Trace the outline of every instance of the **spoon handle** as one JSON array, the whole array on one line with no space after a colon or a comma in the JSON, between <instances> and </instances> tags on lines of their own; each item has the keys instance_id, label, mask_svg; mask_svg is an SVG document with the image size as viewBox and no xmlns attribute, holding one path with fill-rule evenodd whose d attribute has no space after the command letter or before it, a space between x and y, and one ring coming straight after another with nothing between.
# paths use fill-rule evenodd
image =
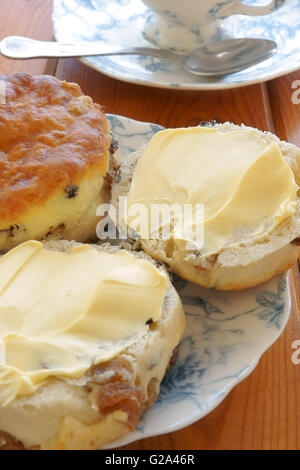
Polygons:
<instances>
[{"instance_id":1,"label":"spoon handle","mask_svg":"<svg viewBox=\"0 0 300 470\"><path fill-rule=\"evenodd\" d=\"M223 75L238 71L260 62L270 56L276 49L276 43L269 40L252 38L232 39L223 40L200 47L186 54L181 54L153 47L137 47L123 48L119 46L94 42L66 43L51 41L41 41L19 36L10 36L3 39L0 43L0 52L5 56L15 59L23 59L43 57L69 57L119 55L149 55L159 57L165 59L183 67L190 73L206 76L219 75Z\"/></svg>"},{"instance_id":2,"label":"spoon handle","mask_svg":"<svg viewBox=\"0 0 300 470\"><path fill-rule=\"evenodd\" d=\"M166 51L149 47L136 47L126 48L94 42L78 43L64 43L52 41L41 41L19 36L10 36L3 39L0 43L0 51L4 56L15 59L43 58L60 57L75 57L99 55L150 55L162 57L176 62L176 54Z\"/></svg>"}]
</instances>

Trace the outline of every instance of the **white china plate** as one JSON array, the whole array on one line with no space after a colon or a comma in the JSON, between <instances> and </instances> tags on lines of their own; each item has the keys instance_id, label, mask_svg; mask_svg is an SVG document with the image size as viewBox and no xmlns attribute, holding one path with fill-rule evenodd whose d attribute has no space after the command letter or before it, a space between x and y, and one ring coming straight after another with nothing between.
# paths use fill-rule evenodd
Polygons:
<instances>
[{"instance_id":1,"label":"white china plate","mask_svg":"<svg viewBox=\"0 0 300 470\"><path fill-rule=\"evenodd\" d=\"M202 288L174 275L174 284L182 300L187 317L187 326L184 337L180 345L177 363L162 383L159 397L151 409L144 415L135 431L127 434L124 438L108 446L110 448L124 445L140 439L174 431L189 425L205 416L222 401L232 388L252 372L262 355L278 338L284 329L288 319L290 310L290 295L287 282L287 274L283 274L260 286L237 292L224 292ZM114 135L118 141L121 150L125 154L136 150L162 127L155 124L140 122L120 116L108 115Z\"/></svg>"},{"instance_id":2,"label":"white china plate","mask_svg":"<svg viewBox=\"0 0 300 470\"><path fill-rule=\"evenodd\" d=\"M283 6L269 15L260 17L233 16L223 21L223 32L226 36L237 37L255 37L276 40L278 47L276 53L266 60L245 70L222 77L214 78L201 77L190 74L181 67L157 58L146 56L134 56L88 57L81 59L85 64L110 76L128 82L165 88L175 88L199 90L204 89L221 89L237 87L269 80L296 70L300 67L300 0L287 0ZM54 33L57 40L67 42L90 41L98 41L104 44L114 44L126 46L149 45L142 34L149 10L140 0L54 0L54 10L53 15ZM253 4L253 0L247 1Z\"/></svg>"}]
</instances>

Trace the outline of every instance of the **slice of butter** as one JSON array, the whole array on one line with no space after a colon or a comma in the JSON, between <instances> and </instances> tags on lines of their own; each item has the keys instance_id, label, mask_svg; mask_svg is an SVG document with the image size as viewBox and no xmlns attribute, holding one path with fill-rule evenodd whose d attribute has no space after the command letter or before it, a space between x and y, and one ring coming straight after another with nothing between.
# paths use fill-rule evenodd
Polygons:
<instances>
[{"instance_id":1,"label":"slice of butter","mask_svg":"<svg viewBox=\"0 0 300 470\"><path fill-rule=\"evenodd\" d=\"M148 217L147 221L143 221L138 225L147 229L139 234L150 234L158 230L151 219L151 209L156 204L178 204L182 207L186 204L191 204L193 208L202 203L204 211L203 223L204 237L203 254L215 253L238 238L239 233L251 234L252 239L264 236L284 219L294 214L298 188L292 171L285 161L277 144L268 144L263 137L243 129L230 131L225 133L213 127L193 127L191 128L170 129L159 132L150 140L137 164L132 184L128 196L128 225L139 232L133 224L134 218L130 215L135 213L134 208L144 205L143 218ZM194 209L187 212L183 221L186 226L194 226ZM169 223L172 230L171 237L177 238L173 220L164 220L159 227Z\"/></svg>"},{"instance_id":2,"label":"slice of butter","mask_svg":"<svg viewBox=\"0 0 300 470\"><path fill-rule=\"evenodd\" d=\"M166 275L159 271L152 263L136 258L124 250L111 254L104 251L98 251L87 245L78 245L68 253L46 250L40 242L28 241L10 251L0 259L0 406L10 402L18 396L34 392L50 376L76 378L82 376L91 366L112 358L138 339L148 328L146 322L151 318L154 322L160 318L164 299L168 287Z\"/></svg>"}]
</instances>

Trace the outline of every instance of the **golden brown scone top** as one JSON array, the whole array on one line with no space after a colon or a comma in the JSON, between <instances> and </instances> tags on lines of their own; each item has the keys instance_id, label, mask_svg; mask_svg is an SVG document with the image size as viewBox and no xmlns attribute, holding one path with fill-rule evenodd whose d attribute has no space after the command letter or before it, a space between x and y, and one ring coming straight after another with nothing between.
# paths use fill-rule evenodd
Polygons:
<instances>
[{"instance_id":1,"label":"golden brown scone top","mask_svg":"<svg viewBox=\"0 0 300 470\"><path fill-rule=\"evenodd\" d=\"M12 220L25 213L27 208L41 205L54 193L74 185L90 172L96 171L103 175L107 173L109 162L109 151L110 141L109 126L101 107L93 103L91 98L83 95L79 85L72 83L62 82L51 76L33 76L23 73L0 77L0 223Z\"/></svg>"}]
</instances>

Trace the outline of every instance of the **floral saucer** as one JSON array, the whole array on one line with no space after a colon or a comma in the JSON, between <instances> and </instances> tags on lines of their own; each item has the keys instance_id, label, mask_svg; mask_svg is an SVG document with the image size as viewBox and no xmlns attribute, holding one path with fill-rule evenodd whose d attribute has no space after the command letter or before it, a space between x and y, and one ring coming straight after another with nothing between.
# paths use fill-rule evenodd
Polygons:
<instances>
[{"instance_id":1,"label":"floral saucer","mask_svg":"<svg viewBox=\"0 0 300 470\"><path fill-rule=\"evenodd\" d=\"M275 40L278 46L277 50L271 57L257 65L248 68L242 71L221 77L201 77L190 74L181 67L161 59L147 56L111 56L103 57L97 56L80 59L86 64L112 77L128 82L165 88L176 88L200 90L205 89L223 89L247 85L272 79L300 68L300 0L287 0L283 6L268 16L254 17L236 15L228 18L222 22L222 34L226 37L254 37ZM95 41L123 46L149 45L143 34L145 26L149 18L150 10L139 0L54 0L54 10L53 15L54 33L57 40L66 42ZM193 32L189 32L192 37L197 48L197 40L201 45L201 37Z\"/></svg>"}]
</instances>

